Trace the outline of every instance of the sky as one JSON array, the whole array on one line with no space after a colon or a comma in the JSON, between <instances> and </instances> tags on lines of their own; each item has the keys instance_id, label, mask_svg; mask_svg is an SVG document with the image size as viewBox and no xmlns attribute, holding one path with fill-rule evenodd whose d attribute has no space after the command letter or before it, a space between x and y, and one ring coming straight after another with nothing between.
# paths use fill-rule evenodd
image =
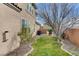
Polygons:
<instances>
[{"instance_id":1,"label":"sky","mask_svg":"<svg viewBox=\"0 0 79 59\"><path fill-rule=\"evenodd\" d=\"M37 10L41 10L42 11L45 6L49 6L48 5L47 3L36 3ZM45 20L39 17L35 18L37 19L37 22L41 23L39 24L44 24L45 22L43 21ZM74 8L76 8L75 11L79 11L79 3L74 3L76 7Z\"/></svg>"},{"instance_id":2,"label":"sky","mask_svg":"<svg viewBox=\"0 0 79 59\"><path fill-rule=\"evenodd\" d=\"M36 3L37 10L42 10L46 4L47 3ZM36 21L41 24L43 25L45 22L43 19L37 16Z\"/></svg>"}]
</instances>

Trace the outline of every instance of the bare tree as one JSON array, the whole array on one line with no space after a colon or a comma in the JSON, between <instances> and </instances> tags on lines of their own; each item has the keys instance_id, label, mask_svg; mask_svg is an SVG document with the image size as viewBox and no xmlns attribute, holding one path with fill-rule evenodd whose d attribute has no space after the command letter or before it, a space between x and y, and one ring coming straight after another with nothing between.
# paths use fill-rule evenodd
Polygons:
<instances>
[{"instance_id":1,"label":"bare tree","mask_svg":"<svg viewBox=\"0 0 79 59\"><path fill-rule=\"evenodd\" d=\"M59 39L61 40L61 36L62 34L65 30L70 28L79 23L79 19L76 17L79 15L78 10L76 12L75 8L75 4L61 3L54 3L52 4L46 4L48 5L44 6L43 10L42 8L41 11L38 12L38 15L45 20L48 25L51 26L54 31L54 32Z\"/></svg>"}]
</instances>

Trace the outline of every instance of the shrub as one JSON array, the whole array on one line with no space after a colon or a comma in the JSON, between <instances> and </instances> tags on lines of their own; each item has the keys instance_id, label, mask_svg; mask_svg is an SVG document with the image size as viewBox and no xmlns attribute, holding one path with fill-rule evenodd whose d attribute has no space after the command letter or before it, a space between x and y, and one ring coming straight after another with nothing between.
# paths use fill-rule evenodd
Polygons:
<instances>
[{"instance_id":1,"label":"shrub","mask_svg":"<svg viewBox=\"0 0 79 59\"><path fill-rule=\"evenodd\" d=\"M21 42L25 43L23 42L29 42L32 36L32 33L30 33L30 28L29 27L27 28L22 28L21 32L19 32L21 33L17 35L20 35L21 41Z\"/></svg>"}]
</instances>

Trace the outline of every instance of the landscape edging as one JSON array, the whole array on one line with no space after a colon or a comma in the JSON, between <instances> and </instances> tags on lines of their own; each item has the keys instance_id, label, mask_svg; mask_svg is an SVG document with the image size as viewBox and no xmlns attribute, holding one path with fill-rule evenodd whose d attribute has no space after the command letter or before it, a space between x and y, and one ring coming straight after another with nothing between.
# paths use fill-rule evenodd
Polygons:
<instances>
[{"instance_id":1,"label":"landscape edging","mask_svg":"<svg viewBox=\"0 0 79 59\"><path fill-rule=\"evenodd\" d=\"M30 44L31 50L26 53L25 56L27 56L34 50L32 46Z\"/></svg>"},{"instance_id":2,"label":"landscape edging","mask_svg":"<svg viewBox=\"0 0 79 59\"><path fill-rule=\"evenodd\" d=\"M61 49L66 52L72 56L76 56L74 55L65 49L63 47L63 43L62 41Z\"/></svg>"}]
</instances>

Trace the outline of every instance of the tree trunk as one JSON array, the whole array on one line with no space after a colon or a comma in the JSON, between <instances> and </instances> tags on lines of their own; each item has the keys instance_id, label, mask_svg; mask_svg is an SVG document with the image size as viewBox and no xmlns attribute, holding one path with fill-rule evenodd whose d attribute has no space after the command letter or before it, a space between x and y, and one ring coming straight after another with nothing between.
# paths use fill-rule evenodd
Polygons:
<instances>
[{"instance_id":1,"label":"tree trunk","mask_svg":"<svg viewBox=\"0 0 79 59\"><path fill-rule=\"evenodd\" d=\"M57 35L57 40L60 45L61 45L61 41L62 39L60 35Z\"/></svg>"}]
</instances>

